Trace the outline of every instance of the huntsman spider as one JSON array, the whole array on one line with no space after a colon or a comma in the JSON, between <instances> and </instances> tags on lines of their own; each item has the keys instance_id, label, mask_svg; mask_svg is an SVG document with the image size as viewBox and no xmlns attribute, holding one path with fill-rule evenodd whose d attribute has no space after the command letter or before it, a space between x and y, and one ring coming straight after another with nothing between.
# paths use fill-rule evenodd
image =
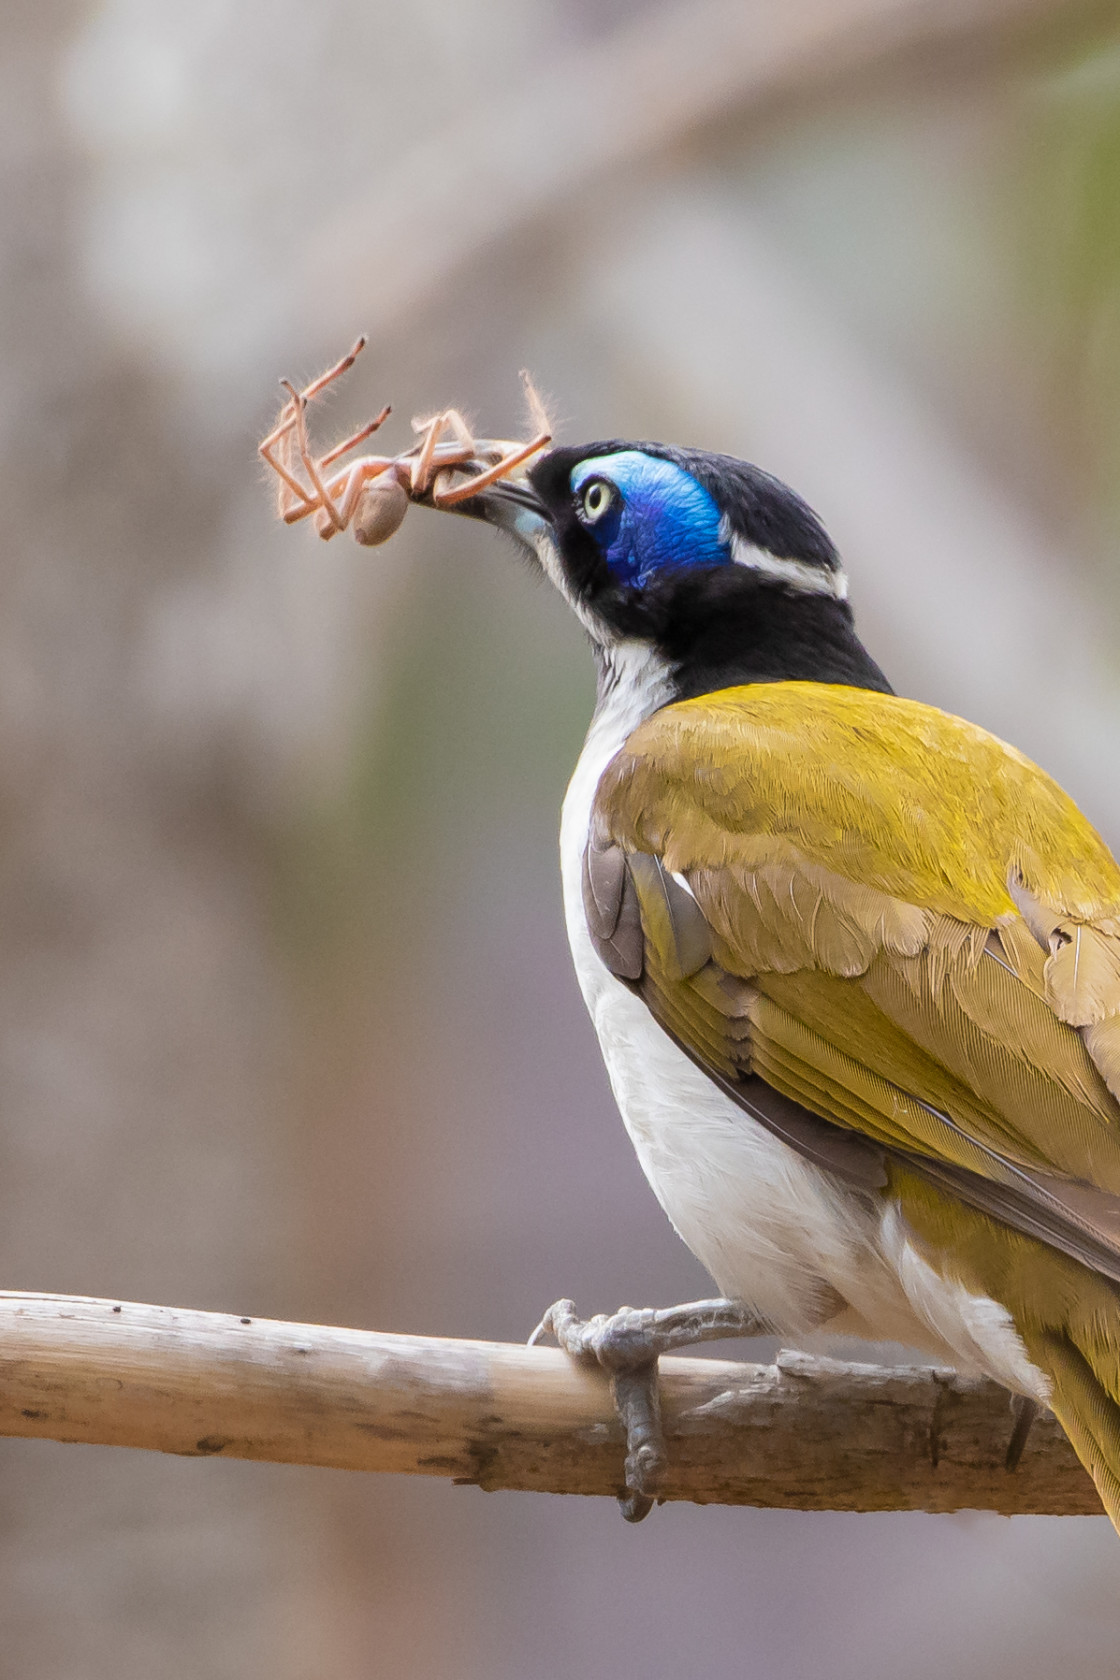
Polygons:
<instances>
[{"instance_id":1,"label":"huntsman spider","mask_svg":"<svg viewBox=\"0 0 1120 1680\"><path fill-rule=\"evenodd\" d=\"M263 459L278 477L278 515L289 525L313 515L317 534L325 540L350 527L357 542L369 546L385 542L399 527L412 501L444 509L469 499L509 474L552 441L543 405L526 373L523 377L536 436L524 443L474 438L460 412L451 408L412 423L418 439L410 449L394 456L362 455L331 472L327 471L378 430L391 412L387 406L370 422L317 458L311 453L306 422L307 405L350 369L365 344L363 335L347 355L300 391L287 378L280 381L288 397L273 428L258 446ZM301 466L306 478L301 482L296 467Z\"/></svg>"}]
</instances>

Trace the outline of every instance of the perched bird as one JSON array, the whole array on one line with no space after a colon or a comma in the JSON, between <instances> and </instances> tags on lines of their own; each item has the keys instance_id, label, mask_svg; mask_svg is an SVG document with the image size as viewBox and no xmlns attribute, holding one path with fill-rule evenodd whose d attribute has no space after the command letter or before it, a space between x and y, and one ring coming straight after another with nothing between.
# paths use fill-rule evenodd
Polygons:
<instances>
[{"instance_id":1,"label":"perched bird","mask_svg":"<svg viewBox=\"0 0 1120 1680\"><path fill-rule=\"evenodd\" d=\"M772 1329L791 1337L816 1329L903 1342L1000 1381L1020 1398L1010 1461L1039 1402L1054 1409L1120 1529L1120 868L1066 794L1016 750L967 722L896 695L857 637L839 557L820 521L799 496L758 468L726 456L622 440L551 450L514 477L550 440L546 416L529 386L537 436L523 445L476 439L453 409L422 422L411 450L338 464L389 412L315 460L304 423L308 402L351 367L364 342L286 404L260 451L281 482L279 512L289 524L313 515L324 538L351 525L362 542L384 541L415 500L481 518L514 536L560 590L590 636L600 677L595 715L563 807L561 846L566 918L575 965L623 1116L646 1175L676 1229L723 1290L721 1299L579 1320L571 1301L555 1302L538 1329L609 1369L628 1440L624 1513L636 1521L650 1509L664 1464L655 1369L660 1353L696 1340Z\"/></svg>"},{"instance_id":2,"label":"perched bird","mask_svg":"<svg viewBox=\"0 0 1120 1680\"><path fill-rule=\"evenodd\" d=\"M522 479L502 479L455 506L515 536L561 592L590 636L599 674L595 714L562 810L564 904L574 962L621 1112L647 1178L678 1233L714 1278L722 1299L581 1321L570 1302L557 1302L543 1322L571 1352L596 1355L611 1372L628 1436L626 1515L647 1512L663 1465L655 1374L659 1353L711 1335L819 1330L900 1341L997 1380L1025 1400L1051 1405L1120 1527L1120 870L1087 820L1040 768L981 728L896 694L857 637L839 556L818 518L796 494L760 469L730 457L655 444L611 441L549 450Z\"/></svg>"}]
</instances>

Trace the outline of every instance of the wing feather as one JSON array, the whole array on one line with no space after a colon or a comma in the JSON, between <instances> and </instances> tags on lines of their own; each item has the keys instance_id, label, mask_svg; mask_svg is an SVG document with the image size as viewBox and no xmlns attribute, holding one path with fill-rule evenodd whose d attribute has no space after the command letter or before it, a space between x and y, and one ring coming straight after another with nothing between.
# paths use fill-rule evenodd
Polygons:
<instances>
[{"instance_id":1,"label":"wing feather","mask_svg":"<svg viewBox=\"0 0 1120 1680\"><path fill-rule=\"evenodd\" d=\"M837 1127L853 1130L937 1183L965 1184L962 1200L1120 1277L1120 1179L1120 873L1100 839L1060 789L1019 754L969 724L896 697L808 684L755 685L666 708L636 731L599 783L592 846L624 855L643 944L627 975L668 1031L723 1084L760 1077L777 1092ZM596 900L597 924L605 929L613 912Z\"/></svg>"}]
</instances>

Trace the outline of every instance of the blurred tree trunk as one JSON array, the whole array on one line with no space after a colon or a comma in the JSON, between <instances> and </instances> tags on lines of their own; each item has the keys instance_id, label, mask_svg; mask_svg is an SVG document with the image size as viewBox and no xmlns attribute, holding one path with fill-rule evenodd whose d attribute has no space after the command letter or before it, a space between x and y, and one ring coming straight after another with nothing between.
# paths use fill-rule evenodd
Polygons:
<instances>
[{"instance_id":1,"label":"blurred tree trunk","mask_svg":"<svg viewBox=\"0 0 1120 1680\"><path fill-rule=\"evenodd\" d=\"M0 304L2 503L7 560L0 583L0 1162L0 1275L7 1284L130 1295L258 1310L281 1307L291 1239L284 1150L289 1005L269 958L260 840L215 752L187 770L166 745L144 691L144 647L154 605L170 583L202 564L224 489L212 466L189 459L166 432L170 403L100 338L76 268L75 213L83 163L67 140L53 82L76 8L58 5L8 11L2 72L7 167L3 180ZM149 1680L155 1675L269 1676L274 1680L339 1672L319 1598L317 1486L305 1473L198 1465L114 1452L5 1442L0 1449L0 1673L21 1680Z\"/></svg>"}]
</instances>

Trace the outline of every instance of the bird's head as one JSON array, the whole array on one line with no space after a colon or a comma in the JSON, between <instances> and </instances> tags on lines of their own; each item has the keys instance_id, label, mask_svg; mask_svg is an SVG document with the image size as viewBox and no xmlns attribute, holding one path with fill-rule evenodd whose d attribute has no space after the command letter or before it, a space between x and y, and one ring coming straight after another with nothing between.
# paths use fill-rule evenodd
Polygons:
<instances>
[{"instance_id":1,"label":"bird's head","mask_svg":"<svg viewBox=\"0 0 1120 1680\"><path fill-rule=\"evenodd\" d=\"M657 444L612 441L549 450L522 478L501 480L461 507L513 535L531 552L582 622L607 663L621 645L646 647L664 663L679 698L744 681L793 679L829 681L886 689L887 683L855 637L844 574L836 549L814 511L788 487L753 465L728 456Z\"/></svg>"}]
</instances>

